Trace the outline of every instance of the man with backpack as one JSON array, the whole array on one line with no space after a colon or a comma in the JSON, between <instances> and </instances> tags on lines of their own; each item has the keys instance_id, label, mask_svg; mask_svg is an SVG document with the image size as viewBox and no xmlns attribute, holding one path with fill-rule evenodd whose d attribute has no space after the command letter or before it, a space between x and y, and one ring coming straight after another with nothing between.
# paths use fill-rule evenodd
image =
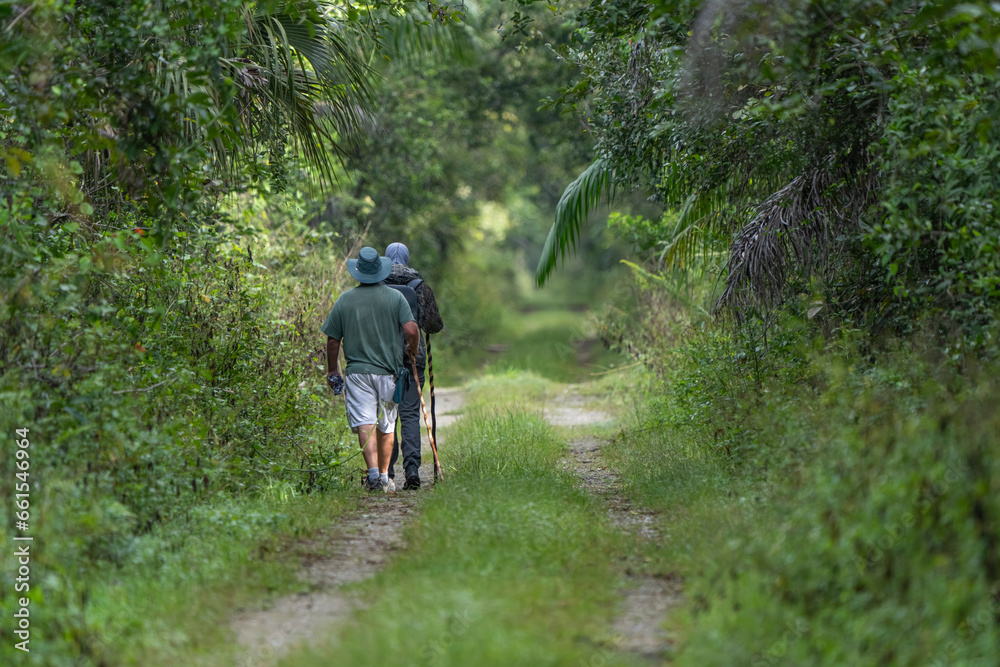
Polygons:
<instances>
[{"instance_id":1,"label":"man with backpack","mask_svg":"<svg viewBox=\"0 0 1000 667\"><path fill-rule=\"evenodd\" d=\"M421 338L416 359L417 377L413 378L398 410L400 424L401 438L395 438L388 473L391 480L394 476L394 466L402 450L405 479L404 489L416 490L420 488L419 468L421 463L420 399L419 388L423 386L426 363L426 348ZM410 305L411 313L419 328L429 334L434 334L443 330L443 322L432 290L416 270L408 266L409 252L405 245L399 242L388 245L385 256L393 262L391 271L385 281L388 286L399 291Z\"/></svg>"},{"instance_id":2,"label":"man with backpack","mask_svg":"<svg viewBox=\"0 0 1000 667\"><path fill-rule=\"evenodd\" d=\"M349 274L360 282L358 286L340 295L321 329L327 336L328 383L338 395L346 386L346 407L349 426L357 432L368 471L366 488L371 491L395 492L394 482L387 476L392 456L399 397L395 396L397 375L418 351L420 336L409 305L399 292L388 287L383 282L390 273L392 265L388 258L380 257L374 248L366 247L360 250L358 257L347 261ZM346 358L346 375L342 380L339 361L341 344ZM403 348L399 343L401 335L404 341Z\"/></svg>"}]
</instances>

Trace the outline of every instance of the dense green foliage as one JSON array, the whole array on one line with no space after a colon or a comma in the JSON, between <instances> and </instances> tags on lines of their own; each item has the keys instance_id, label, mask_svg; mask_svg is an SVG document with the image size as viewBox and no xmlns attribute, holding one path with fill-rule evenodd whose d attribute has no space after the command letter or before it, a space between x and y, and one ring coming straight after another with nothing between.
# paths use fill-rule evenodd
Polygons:
<instances>
[{"instance_id":1,"label":"dense green foliage","mask_svg":"<svg viewBox=\"0 0 1000 667\"><path fill-rule=\"evenodd\" d=\"M332 178L335 150L366 103L370 86L361 63L361 31L347 28L318 3L46 3L0 5L5 36L0 51L0 195L0 427L8 444L16 429L28 429L30 470L18 479L13 455L0 462L3 497L14 498L15 482L31 496L26 533L34 537L36 577L26 595L36 611L32 631L48 642L28 656L38 664L63 664L100 653L94 646L106 630L92 593L95 571L107 578L118 568L153 572L164 563L158 550L179 548L187 521L194 535L211 534L198 517L222 514L231 497L285 483L302 492L339 485L346 432L317 371L315 330L341 285L330 262L342 252L331 234L312 231L302 223L302 194L289 186L289 175ZM12 567L4 567L0 608L10 617L16 605ZM274 518L233 522L255 536L275 527ZM5 505L3 534L8 541L15 528L12 505ZM148 537L155 533L172 535L167 544Z\"/></svg>"},{"instance_id":2,"label":"dense green foliage","mask_svg":"<svg viewBox=\"0 0 1000 667\"><path fill-rule=\"evenodd\" d=\"M20 210L23 197L31 197L34 215L90 216L127 215L136 210L148 216L159 236L168 229L200 229L203 222L218 222L213 205L216 197L263 181L280 188L286 181L286 149L293 144L326 178L333 178L332 150L339 146L335 138L359 131L371 93L359 48L361 31L331 15L326 4L311 2L250 4L233 0L214 4L183 2L166 7L144 3L46 3L30 8L5 3L0 18L12 28L0 51L5 117L2 138L10 207ZM322 114L312 110L322 101Z\"/></svg>"},{"instance_id":3,"label":"dense green foliage","mask_svg":"<svg viewBox=\"0 0 1000 667\"><path fill-rule=\"evenodd\" d=\"M813 329L774 340L770 354L755 365L726 334L690 332L664 362L664 376L639 427L626 432L610 451L636 499L659 510L670 535L663 551L651 552L659 570L683 574L690 603L684 617L671 623L683 636L676 664L949 665L988 664L1000 643L997 622L997 475L996 370L992 364L960 374L932 344L885 354L875 366L856 352L858 342L847 337L828 342Z\"/></svg>"},{"instance_id":4,"label":"dense green foliage","mask_svg":"<svg viewBox=\"0 0 1000 667\"><path fill-rule=\"evenodd\" d=\"M228 494L266 487L270 478L293 481L300 489L325 488L337 483L337 468L347 444L339 412L327 401L316 367L314 328L332 288L330 271L323 272L329 245L323 238L307 243L277 234L272 252L260 242L253 261L246 250L202 242L165 252L135 232L108 233L81 255L71 252L40 267L30 286L10 303L4 341L9 359L1 383L4 408L0 423L6 433L29 427L31 444L32 535L46 543L37 563L49 571L46 605L74 607L87 592L75 569L105 563L127 566L141 545L134 539L159 523L183 521L198 503L218 503ZM13 458L3 462L5 492L13 493ZM304 263L297 250L318 254ZM108 262L109 270L94 269L90 262ZM11 225L8 231L35 231Z\"/></svg>"},{"instance_id":5,"label":"dense green foliage","mask_svg":"<svg viewBox=\"0 0 1000 667\"><path fill-rule=\"evenodd\" d=\"M1000 20L995 6L940 2L834 2L593 4L585 28L595 39L565 53L583 66L583 80L562 99L587 110L598 139L596 167L619 189L644 189L665 206L661 219L615 214L610 226L630 239L644 263L633 265L641 308L624 313L610 308L603 333L606 339L656 371L641 424L622 435L613 454L634 498L661 511L670 535L664 551L652 551L657 569L684 574L690 603L673 625L682 637L676 664L955 665L989 664L997 652L997 514L996 333L998 237L996 162ZM558 217L553 239L565 239L581 217ZM575 200L593 205L603 193L580 187ZM721 326L708 315L712 309L732 315L735 326Z\"/></svg>"},{"instance_id":6,"label":"dense green foliage","mask_svg":"<svg viewBox=\"0 0 1000 667\"><path fill-rule=\"evenodd\" d=\"M906 331L916 314L940 313L970 334L970 343L983 344L982 328L997 304L998 245L996 159L1000 86L997 72L1000 19L995 5L948 2L893 2L858 0L699 3L686 1L594 3L583 14L580 45L566 46L561 54L580 65L583 77L560 98L585 116L597 139L595 169L610 176L619 189L637 188L656 198L667 212L656 229L657 251L650 257L661 266L689 268L698 256L706 257L725 282L717 305L741 318L766 315L799 292L812 292L826 307L824 315L881 330L887 325ZM565 193L573 199L557 219L553 238L566 243L582 223L587 206L601 199L600 180L591 176L591 185ZM541 279L552 269L561 244L555 243L539 266ZM728 246L728 260L714 260Z\"/></svg>"},{"instance_id":7,"label":"dense green foliage","mask_svg":"<svg viewBox=\"0 0 1000 667\"><path fill-rule=\"evenodd\" d=\"M439 57L412 57L404 44L389 48L379 70L384 79L376 97L380 127L347 162L350 181L347 188L332 193L314 222L345 237L363 230L378 247L402 240L410 249L412 265L423 273L449 307L441 343L451 353L476 356L483 342L496 343L513 334L508 313L531 301L531 288L520 277L535 265L547 225L565 182L588 161L587 140L574 137L576 120L539 107L539 101L571 83L577 71L571 63L553 58L546 46L569 43L572 24L542 8L523 8L523 15L534 17L530 30L502 39L494 28L511 17L505 3L492 2L469 6L464 24L424 32L437 40ZM580 248L587 261L570 267L571 275L587 284L588 294L600 286L589 275L604 272L612 265L605 256L609 239L598 236L584 238Z\"/></svg>"}]
</instances>

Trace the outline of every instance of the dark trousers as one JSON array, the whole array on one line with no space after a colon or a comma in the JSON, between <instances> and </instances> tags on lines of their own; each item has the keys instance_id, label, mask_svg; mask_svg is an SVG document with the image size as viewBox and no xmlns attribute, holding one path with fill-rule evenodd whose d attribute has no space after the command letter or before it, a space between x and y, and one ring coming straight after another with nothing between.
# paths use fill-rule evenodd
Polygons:
<instances>
[{"instance_id":1,"label":"dark trousers","mask_svg":"<svg viewBox=\"0 0 1000 667\"><path fill-rule=\"evenodd\" d=\"M419 385L411 379L410 385L399 407L399 414L400 428L394 438L393 451L388 470L388 474L390 478L394 477L394 467L402 449L404 474L408 477L417 475L421 462L421 411L419 389L424 383L424 367L417 367Z\"/></svg>"}]
</instances>

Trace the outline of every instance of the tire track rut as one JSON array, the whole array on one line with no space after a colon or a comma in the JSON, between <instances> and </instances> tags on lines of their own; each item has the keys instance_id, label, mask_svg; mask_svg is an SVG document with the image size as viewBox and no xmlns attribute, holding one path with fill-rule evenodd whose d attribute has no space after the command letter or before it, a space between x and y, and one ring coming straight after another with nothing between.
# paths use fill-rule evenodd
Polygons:
<instances>
[{"instance_id":1,"label":"tire track rut","mask_svg":"<svg viewBox=\"0 0 1000 667\"><path fill-rule=\"evenodd\" d=\"M624 574L628 581L628 588L617 617L611 629L614 649L660 663L672 647L673 642L663 625L671 610L683 600L680 582L676 579L655 577L638 573L626 565ZM627 536L639 542L656 542L661 538L653 512L635 506L622 494L617 476L603 462L600 450L607 442L594 436L583 435L569 440L569 454L564 460L564 467L575 475L584 489L600 500L606 509L609 520ZM546 418L554 425L571 429L611 421L607 414L587 407L585 398L576 393L565 393L545 409Z\"/></svg>"},{"instance_id":2,"label":"tire track rut","mask_svg":"<svg viewBox=\"0 0 1000 667\"><path fill-rule=\"evenodd\" d=\"M425 485L419 492L399 491L393 495L369 495L358 498L358 507L325 531L299 545L299 551L304 554L299 578L310 587L308 591L275 599L266 608L238 610L231 620L230 627L240 648L236 664L242 667L262 667L275 664L294 648L322 641L348 620L355 611L366 605L356 592L344 588L374 576L396 552L405 549L404 528L419 511L421 500L430 490L430 482L434 480L433 459L423 431L421 478ZM443 427L455 421L464 403L464 392L459 389L437 389L438 427ZM402 483L402 461L397 463L397 482Z\"/></svg>"}]
</instances>

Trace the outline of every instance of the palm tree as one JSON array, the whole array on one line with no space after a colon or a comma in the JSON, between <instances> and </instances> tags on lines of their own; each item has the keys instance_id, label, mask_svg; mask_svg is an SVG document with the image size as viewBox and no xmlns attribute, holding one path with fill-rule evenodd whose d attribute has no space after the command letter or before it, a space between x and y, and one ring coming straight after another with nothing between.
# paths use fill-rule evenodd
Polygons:
<instances>
[{"instance_id":1,"label":"palm tree","mask_svg":"<svg viewBox=\"0 0 1000 667\"><path fill-rule=\"evenodd\" d=\"M341 15L343 9L320 0L298 0L264 8L245 2L240 13L244 28L218 61L232 81L237 93L232 97L210 84L200 87L212 98L220 125L185 122L189 135L205 137L218 168L232 176L237 168L267 152L276 160L287 139L324 180L333 180L336 157L345 155L349 144L361 133L372 128L372 75L365 60L366 33ZM164 77L165 91L184 91L185 72L176 68ZM227 103L236 105L240 125L225 125L223 108Z\"/></svg>"},{"instance_id":2,"label":"palm tree","mask_svg":"<svg viewBox=\"0 0 1000 667\"><path fill-rule=\"evenodd\" d=\"M216 3L154 1L144 6L107 0L94 0L67 10L64 6L34 5L12 15L4 29L8 35L0 54L8 73L0 79L0 107L11 129L0 149L21 158L7 160L16 167L42 154L50 169L38 161L30 176L51 183L52 174L67 174L82 167L79 179L58 180L72 186L86 210L125 212L140 207L157 219L177 221L191 214L207 192L221 193L242 188L253 179L280 174L289 149L310 165L315 179L327 185L336 179L338 161L356 146L358 139L376 130L374 84L378 76L371 64L376 50L409 47L415 52L436 44L445 53L460 44L453 31L431 30L429 39L409 14L369 17L365 22L348 15L349 9L325 0L221 0Z\"/></svg>"},{"instance_id":3,"label":"palm tree","mask_svg":"<svg viewBox=\"0 0 1000 667\"><path fill-rule=\"evenodd\" d=\"M720 79L719 69L734 53L752 51L742 40L740 21L753 25L750 17L731 7L736 2L706 3L686 35L675 38L688 49L685 55L665 47L674 37L629 39L629 53L623 58L617 45L596 47L614 71L599 72L588 85L607 101L595 115L608 112L607 124L632 125L598 148L602 155L565 189L536 271L536 282L541 286L578 241L589 213L605 199L610 203L617 187L646 189L669 209L662 221L658 266L669 272L689 269L701 260L726 255L720 275L724 283L715 308L739 321L749 313L768 312L783 302L792 277L819 274L838 268L837 255L845 249L844 238L858 235L862 216L874 203L878 180L867 148L874 134L881 89L873 84L860 102L860 93L803 107L801 115L772 113L758 98L830 83L812 70L787 72L778 86L755 70L731 66ZM653 81L670 80L672 93L652 96ZM828 72L844 72L836 50ZM728 22L715 38L712 26L724 18ZM724 95L721 80L728 81Z\"/></svg>"}]
</instances>

